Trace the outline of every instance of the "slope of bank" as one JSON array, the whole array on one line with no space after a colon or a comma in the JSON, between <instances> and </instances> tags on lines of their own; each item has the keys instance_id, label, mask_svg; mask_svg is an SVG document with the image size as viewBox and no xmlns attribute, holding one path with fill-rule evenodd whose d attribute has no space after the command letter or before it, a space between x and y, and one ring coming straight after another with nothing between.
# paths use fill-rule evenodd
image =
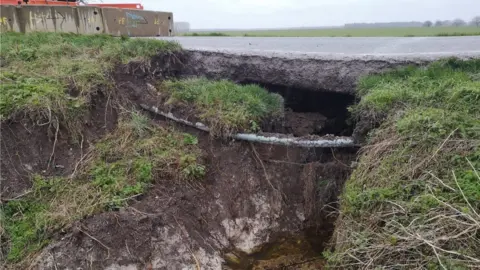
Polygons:
<instances>
[{"instance_id":1,"label":"slope of bank","mask_svg":"<svg viewBox=\"0 0 480 270\"><path fill-rule=\"evenodd\" d=\"M350 109L360 122L365 121L374 128L368 136L368 143L362 148L358 166L348 181L341 197L340 217L336 225L334 253L326 252L330 266L346 269L394 268L417 269L476 269L480 264L480 79L480 60L462 61L451 59L434 63L425 68L406 68L378 75L364 77L359 83L358 92L361 101Z\"/></svg>"},{"instance_id":2,"label":"slope of bank","mask_svg":"<svg viewBox=\"0 0 480 270\"><path fill-rule=\"evenodd\" d=\"M152 167L165 167L163 173L189 179L192 175L179 172L189 167L203 167L197 163L198 149L187 143L175 143L183 138L181 133L166 129L148 127L148 118L130 109L128 91L119 91L113 79L117 67L150 69L150 57L166 58L182 50L178 44L166 41L118 39L104 35L89 36L60 33L35 33L29 34L1 33L1 48L0 87L2 97L0 103L1 135L1 237L1 258L8 266L21 267L18 263L27 261L52 239L53 234L70 227L75 221L96 213L123 206L129 197L143 193L152 181ZM179 167L173 168L167 164L187 153L190 159ZM154 154L162 150L169 154L169 159L159 158Z\"/></svg>"}]
</instances>

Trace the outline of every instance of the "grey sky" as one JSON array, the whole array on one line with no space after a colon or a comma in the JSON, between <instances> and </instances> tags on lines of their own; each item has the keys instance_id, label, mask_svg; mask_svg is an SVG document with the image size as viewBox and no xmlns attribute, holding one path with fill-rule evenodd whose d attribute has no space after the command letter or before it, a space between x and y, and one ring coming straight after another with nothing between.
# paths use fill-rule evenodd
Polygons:
<instances>
[{"instance_id":1,"label":"grey sky","mask_svg":"<svg viewBox=\"0 0 480 270\"><path fill-rule=\"evenodd\" d=\"M206 28L261 28L344 25L344 23L361 22L417 21L460 18L469 20L476 15L480 15L480 0L142 0L143 4L147 10L168 11L174 12L174 21L189 21L193 29ZM134 0L106 0L102 2L137 2Z\"/></svg>"}]
</instances>

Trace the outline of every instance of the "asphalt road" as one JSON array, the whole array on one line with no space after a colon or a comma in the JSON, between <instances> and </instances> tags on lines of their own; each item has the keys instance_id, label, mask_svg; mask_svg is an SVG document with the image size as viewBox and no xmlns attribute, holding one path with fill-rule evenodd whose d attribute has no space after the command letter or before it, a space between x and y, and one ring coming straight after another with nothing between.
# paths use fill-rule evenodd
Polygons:
<instances>
[{"instance_id":1,"label":"asphalt road","mask_svg":"<svg viewBox=\"0 0 480 270\"><path fill-rule=\"evenodd\" d=\"M164 39L178 41L185 49L212 50L223 50L256 51L265 52L270 51L295 53L293 52L303 53L357 55L429 55L433 54L446 55L455 55L464 54L480 56L480 36L472 36L468 37L370 37L361 38L353 37L335 37L331 38L319 37L310 38L306 37L291 38L287 37L280 38L276 37L175 37L161 38Z\"/></svg>"}]
</instances>

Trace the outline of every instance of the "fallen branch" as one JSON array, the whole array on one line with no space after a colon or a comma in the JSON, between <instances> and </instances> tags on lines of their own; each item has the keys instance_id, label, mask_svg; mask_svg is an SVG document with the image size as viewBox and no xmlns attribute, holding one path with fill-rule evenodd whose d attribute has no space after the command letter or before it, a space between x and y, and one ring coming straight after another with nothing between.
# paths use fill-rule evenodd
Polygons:
<instances>
[{"instance_id":1,"label":"fallen branch","mask_svg":"<svg viewBox=\"0 0 480 270\"><path fill-rule=\"evenodd\" d=\"M343 147L351 147L355 146L353 138L349 137L339 137L315 139L309 140L295 137L283 138L272 136L265 136L249 133L236 133L229 136L234 139L252 142L278 145L295 146L309 148L314 148L318 147L323 148L334 147L338 148ZM193 127L206 132L210 132L210 128L203 124L198 122L197 123L193 123L187 120L175 117L172 113L165 113L159 110L157 107L140 104L141 107L146 110L162 116L169 119L182 124Z\"/></svg>"}]
</instances>

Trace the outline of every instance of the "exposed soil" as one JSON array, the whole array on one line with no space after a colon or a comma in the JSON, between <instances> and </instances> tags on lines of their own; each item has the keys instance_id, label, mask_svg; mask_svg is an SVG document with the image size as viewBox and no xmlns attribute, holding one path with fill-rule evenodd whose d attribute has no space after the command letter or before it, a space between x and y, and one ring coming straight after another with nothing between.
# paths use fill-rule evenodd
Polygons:
<instances>
[{"instance_id":1,"label":"exposed soil","mask_svg":"<svg viewBox=\"0 0 480 270\"><path fill-rule=\"evenodd\" d=\"M117 265L151 269L172 269L191 268L198 263L202 269L219 269L222 265L223 252L228 252L239 258L238 266L230 264L231 269L255 269L271 260L286 259L270 264L276 269L286 263L301 262L320 255L321 245L330 239L334 217L325 219L324 207L338 191L330 189L338 189L350 171L350 167L341 163L349 164L355 156L342 149L335 155L342 161L331 161L327 164L307 161L314 159L318 160L333 159L330 149L316 153L308 150L264 145L251 145L247 143L224 143L211 139L208 135L192 130L187 130L198 136L207 161L208 174L202 183L174 183L167 179L159 179L145 197L123 210L100 214L79 222L74 227L78 228L71 234L63 237L61 241L47 249L38 265L38 269L48 269L72 267L91 267L95 269L103 269ZM289 257L285 254L263 256L266 242L275 247L277 239L285 239L287 234L287 239L302 237L311 243L305 245L305 249ZM161 125L167 125L162 121L156 121ZM254 255L244 257L248 252ZM312 249L315 244L318 249Z\"/></svg>"},{"instance_id":2,"label":"exposed soil","mask_svg":"<svg viewBox=\"0 0 480 270\"><path fill-rule=\"evenodd\" d=\"M285 116L285 133L289 134L293 134L295 136L299 137L313 134L320 133L325 126L327 119L326 117L318 113L302 113L294 112L290 110L287 110Z\"/></svg>"},{"instance_id":3,"label":"exposed soil","mask_svg":"<svg viewBox=\"0 0 480 270\"><path fill-rule=\"evenodd\" d=\"M92 98L92 104L83 118L83 138L72 139L68 130L60 125L57 134L56 124L47 119L40 123L29 119L19 117L0 123L0 139L2 156L1 161L1 175L0 198L6 200L20 196L31 187L31 178L33 174L40 174L44 176L64 176L72 174L78 161L91 143L115 128L117 119L117 111L113 109L105 96L100 92ZM55 133L58 140L55 144Z\"/></svg>"},{"instance_id":4,"label":"exposed soil","mask_svg":"<svg viewBox=\"0 0 480 270\"><path fill-rule=\"evenodd\" d=\"M175 125L179 129L197 136L206 161L207 175L203 181L196 183L176 183L168 179L157 179L147 194L132 200L130 206L119 211L102 213L77 222L69 232L55 235L56 240L41 253L34 264L35 269L149 269L217 269L223 268L242 269L299 269L307 266L317 270L323 263L318 259L325 243L330 239L333 228L336 201L344 182L350 173L357 149L309 149L213 140L208 134L167 121L151 114L153 124L159 125ZM106 102L110 99L99 94L92 104L90 112L85 118L84 143L70 141L66 131L60 128L51 166L47 168L54 140L48 127L19 120L2 123L2 197L12 198L21 194L30 186L30 177L34 172L48 176L71 174L82 155L82 145L84 149L113 128L117 120L117 111ZM146 67L135 63L117 70L113 77L116 83L119 103L126 107L141 104L159 106L161 99L148 83L176 75L181 67L181 57L164 56L154 60L152 65ZM287 114L285 129L298 136L322 133L323 125L330 119L327 112L298 112L294 109ZM271 251L285 243L291 243L293 238L309 244ZM232 254L235 259L226 265L225 253ZM347 131L343 125L339 134Z\"/></svg>"},{"instance_id":5,"label":"exposed soil","mask_svg":"<svg viewBox=\"0 0 480 270\"><path fill-rule=\"evenodd\" d=\"M201 76L211 79L227 79L239 82L249 81L267 84L273 84L285 87L308 89L317 91L354 94L358 78L368 74L378 73L395 68L405 66L420 66L439 59L437 57L427 56L423 57L373 56L364 55L360 56L331 55L273 51L272 52L249 50L245 51L229 50L215 50L191 49L187 51L188 59L187 64L182 72L182 76Z\"/></svg>"}]
</instances>

